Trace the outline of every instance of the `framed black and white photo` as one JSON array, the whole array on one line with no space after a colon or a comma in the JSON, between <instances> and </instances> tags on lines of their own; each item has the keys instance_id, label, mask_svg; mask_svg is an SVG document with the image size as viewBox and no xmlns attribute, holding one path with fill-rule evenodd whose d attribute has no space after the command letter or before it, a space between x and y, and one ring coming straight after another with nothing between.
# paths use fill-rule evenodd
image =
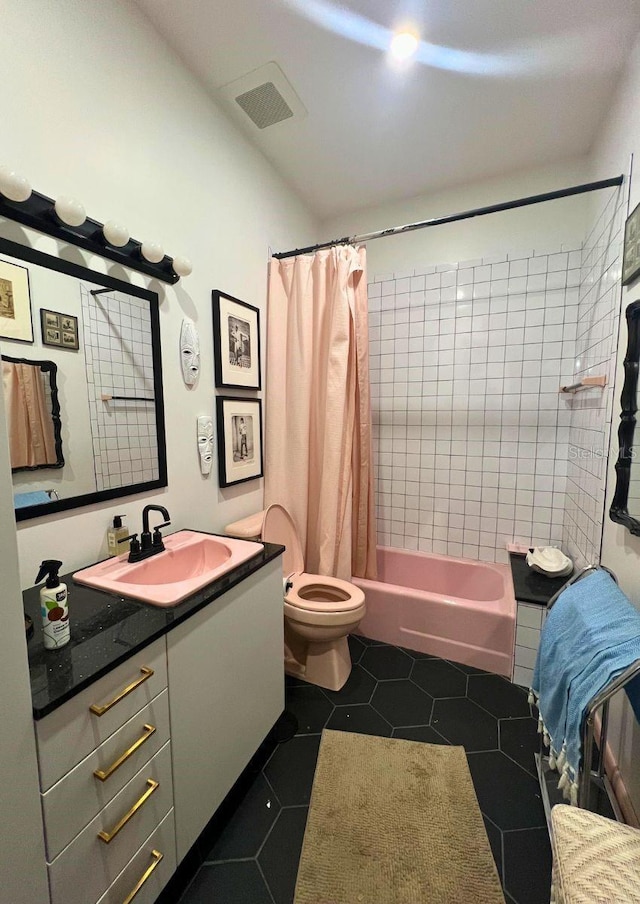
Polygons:
<instances>
[{"instance_id":1,"label":"framed black and white photo","mask_svg":"<svg viewBox=\"0 0 640 904\"><path fill-rule=\"evenodd\" d=\"M78 317L44 309L40 310L41 319L42 341L44 345L62 347L74 350L79 350Z\"/></svg>"},{"instance_id":2,"label":"framed black and white photo","mask_svg":"<svg viewBox=\"0 0 640 904\"><path fill-rule=\"evenodd\" d=\"M32 321L28 269L0 260L0 338L29 343L34 342Z\"/></svg>"},{"instance_id":3,"label":"framed black and white photo","mask_svg":"<svg viewBox=\"0 0 640 904\"><path fill-rule=\"evenodd\" d=\"M260 399L246 399L221 396L216 398L217 408L217 421L219 482L221 488L264 476L263 475L262 434L262 404Z\"/></svg>"},{"instance_id":4,"label":"framed black and white photo","mask_svg":"<svg viewBox=\"0 0 640 904\"><path fill-rule=\"evenodd\" d=\"M622 285L625 286L635 280L640 274L640 203L628 217L625 224L622 281Z\"/></svg>"},{"instance_id":5,"label":"framed black and white photo","mask_svg":"<svg viewBox=\"0 0 640 904\"><path fill-rule=\"evenodd\" d=\"M261 389L260 336L260 309L215 289L212 294L215 365L215 387L232 388Z\"/></svg>"}]
</instances>

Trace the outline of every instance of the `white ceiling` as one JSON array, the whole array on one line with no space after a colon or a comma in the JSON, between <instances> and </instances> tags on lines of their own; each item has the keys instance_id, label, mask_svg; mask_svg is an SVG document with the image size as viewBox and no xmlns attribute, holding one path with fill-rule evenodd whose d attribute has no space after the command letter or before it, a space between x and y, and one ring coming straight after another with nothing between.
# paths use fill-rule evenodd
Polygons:
<instances>
[{"instance_id":1,"label":"white ceiling","mask_svg":"<svg viewBox=\"0 0 640 904\"><path fill-rule=\"evenodd\" d=\"M588 153L640 25L639 0L344 0L135 0L218 102L225 104L219 88L272 60L279 64L308 111L307 118L294 118L260 132L239 110L243 130L320 218ZM419 29L423 59L400 71L391 67L383 49L389 30L408 23Z\"/></svg>"}]
</instances>

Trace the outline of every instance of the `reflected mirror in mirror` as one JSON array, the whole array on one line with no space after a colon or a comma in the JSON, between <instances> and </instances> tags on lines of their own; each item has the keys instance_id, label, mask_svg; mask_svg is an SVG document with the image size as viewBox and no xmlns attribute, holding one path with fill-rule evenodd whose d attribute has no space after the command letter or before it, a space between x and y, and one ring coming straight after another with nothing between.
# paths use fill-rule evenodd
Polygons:
<instances>
[{"instance_id":1,"label":"reflected mirror in mirror","mask_svg":"<svg viewBox=\"0 0 640 904\"><path fill-rule=\"evenodd\" d=\"M25 346L2 338L3 380L12 463L16 520L21 520L167 485L158 305L157 294L10 241L0 238L0 260L28 266L35 338L25 358ZM79 348L43 344L40 310L60 313L61 318L77 318ZM25 449L27 422L42 462ZM24 371L11 369L30 366L28 381ZM14 349L22 354L20 359L10 354ZM29 407L25 396L35 399ZM53 456L51 452L51 429L53 433ZM48 422L41 414L48 412Z\"/></svg>"},{"instance_id":2,"label":"reflected mirror in mirror","mask_svg":"<svg viewBox=\"0 0 640 904\"><path fill-rule=\"evenodd\" d=\"M640 535L640 438L636 426L636 417L638 409L638 374L640 363L640 300L632 303L626 309L628 336L627 352L624 361L625 380L621 396L620 424L618 430L618 458L616 464L616 486L609 514L612 520L623 525L634 535Z\"/></svg>"}]
</instances>

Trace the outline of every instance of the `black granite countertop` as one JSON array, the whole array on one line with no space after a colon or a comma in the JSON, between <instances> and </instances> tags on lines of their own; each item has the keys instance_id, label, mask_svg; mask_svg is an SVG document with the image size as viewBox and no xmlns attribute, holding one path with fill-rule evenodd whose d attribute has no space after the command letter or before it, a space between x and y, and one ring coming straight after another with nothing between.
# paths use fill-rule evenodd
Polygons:
<instances>
[{"instance_id":1,"label":"black granite countertop","mask_svg":"<svg viewBox=\"0 0 640 904\"><path fill-rule=\"evenodd\" d=\"M546 606L548 602L555 593L562 588L572 575L558 578L551 578L533 570L528 566L525 555L510 552L510 562L516 600Z\"/></svg>"},{"instance_id":2,"label":"black granite countertop","mask_svg":"<svg viewBox=\"0 0 640 904\"><path fill-rule=\"evenodd\" d=\"M34 636L27 643L34 719L41 719L114 668L194 614L209 603L282 554L284 547L263 542L261 552L177 605L169 608L162 608L75 583L71 574L62 575L61 580L68 585L71 638L68 644L58 650L44 650L39 597L40 586L23 591L24 611L33 619Z\"/></svg>"}]
</instances>

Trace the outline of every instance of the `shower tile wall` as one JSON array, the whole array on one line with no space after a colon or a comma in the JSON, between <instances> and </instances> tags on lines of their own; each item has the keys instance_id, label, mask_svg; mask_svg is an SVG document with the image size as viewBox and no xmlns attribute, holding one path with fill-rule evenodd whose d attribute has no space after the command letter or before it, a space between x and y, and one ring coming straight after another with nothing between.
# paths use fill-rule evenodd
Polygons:
<instances>
[{"instance_id":1,"label":"shower tile wall","mask_svg":"<svg viewBox=\"0 0 640 904\"><path fill-rule=\"evenodd\" d=\"M609 381L605 390L588 390L575 395L571 401L566 513L564 527L564 547L580 567L599 561L604 511L607 461L612 415L617 429L618 411L615 407L614 382L620 306L622 241L624 226L624 192L620 188L608 200L583 248L576 345L575 380L584 375L606 375Z\"/></svg>"},{"instance_id":2,"label":"shower tile wall","mask_svg":"<svg viewBox=\"0 0 640 904\"><path fill-rule=\"evenodd\" d=\"M117 292L94 297L83 287L81 291L88 391L97 489L102 490L157 479L159 475L157 451L155 405L142 402L102 401L101 394L153 397L154 391L151 327L147 302L128 295L121 298Z\"/></svg>"},{"instance_id":3,"label":"shower tile wall","mask_svg":"<svg viewBox=\"0 0 640 904\"><path fill-rule=\"evenodd\" d=\"M573 370L581 269L581 250L564 248L550 251L526 251L376 277L369 285L371 383L376 467L378 540L380 544L506 563L506 543L515 538L530 544L560 543L562 539L570 417L568 397L558 394L559 383L570 381Z\"/></svg>"}]
</instances>

